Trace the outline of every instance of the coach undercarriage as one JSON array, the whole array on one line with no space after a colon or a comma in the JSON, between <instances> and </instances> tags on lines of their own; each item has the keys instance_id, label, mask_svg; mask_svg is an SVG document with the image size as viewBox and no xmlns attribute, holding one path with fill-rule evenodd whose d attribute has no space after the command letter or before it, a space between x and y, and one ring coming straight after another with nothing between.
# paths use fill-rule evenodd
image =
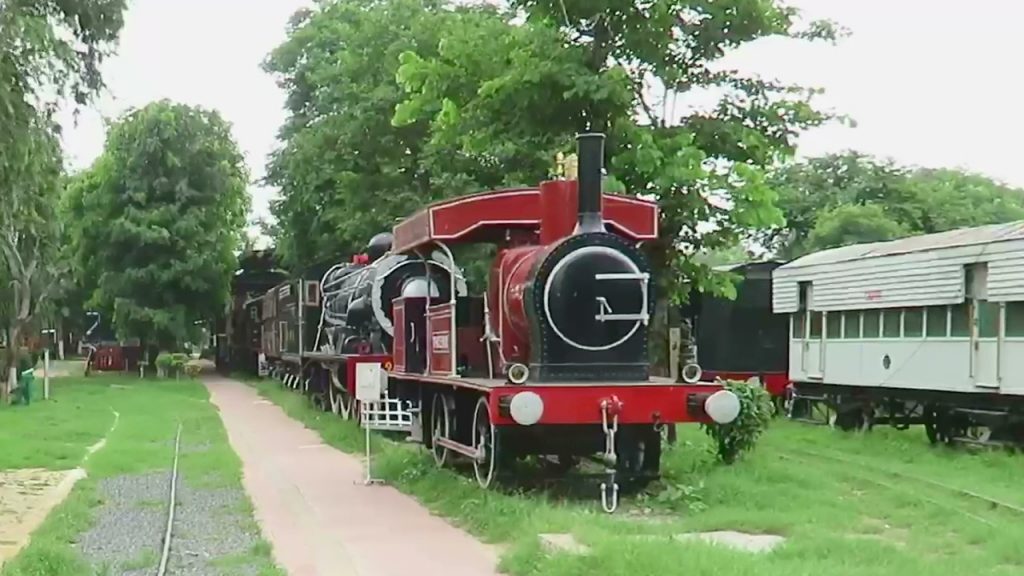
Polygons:
<instances>
[{"instance_id":1,"label":"coach undercarriage","mask_svg":"<svg viewBox=\"0 0 1024 576\"><path fill-rule=\"evenodd\" d=\"M927 390L858 387L812 383L795 383L787 393L786 412L790 419L829 425L844 430L869 430L876 425L888 425L901 430L908 429L912 426L923 426L930 443L985 445L989 446L1024 447L1024 399L1014 396L962 393Z\"/></svg>"}]
</instances>

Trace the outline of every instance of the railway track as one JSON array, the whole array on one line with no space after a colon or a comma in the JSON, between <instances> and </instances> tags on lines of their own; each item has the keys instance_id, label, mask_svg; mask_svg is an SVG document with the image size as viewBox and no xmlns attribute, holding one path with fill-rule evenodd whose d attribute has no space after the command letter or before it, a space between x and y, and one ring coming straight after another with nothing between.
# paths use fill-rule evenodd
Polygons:
<instances>
[{"instance_id":1,"label":"railway track","mask_svg":"<svg viewBox=\"0 0 1024 576\"><path fill-rule=\"evenodd\" d=\"M825 461L844 466L843 471L848 475L883 487L895 492L907 493L917 499L962 515L989 526L995 525L991 520L959 507L927 497L918 490L895 485L877 477L886 476L921 486L926 486L962 500L970 500L986 504L991 509L1000 509L1024 517L1024 507L982 494L978 492L957 487L936 480L885 468L856 459L804 449L793 448L783 451L782 456L787 459L809 462L808 458L820 462Z\"/></svg>"},{"instance_id":2,"label":"railway track","mask_svg":"<svg viewBox=\"0 0 1024 576\"><path fill-rule=\"evenodd\" d=\"M176 494L178 475L178 466L180 450L180 442L182 425L179 423L175 439L175 446L169 493L167 521L166 528L163 540L163 545L160 562L158 567L157 576L166 576L173 533L173 526L176 504Z\"/></svg>"}]
</instances>

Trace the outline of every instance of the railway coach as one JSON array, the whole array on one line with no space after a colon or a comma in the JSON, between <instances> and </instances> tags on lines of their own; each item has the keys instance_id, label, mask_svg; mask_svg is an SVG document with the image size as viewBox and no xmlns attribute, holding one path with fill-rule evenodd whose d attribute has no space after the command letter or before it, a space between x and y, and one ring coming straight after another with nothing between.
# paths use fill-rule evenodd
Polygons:
<instances>
[{"instance_id":1,"label":"railway coach","mask_svg":"<svg viewBox=\"0 0 1024 576\"><path fill-rule=\"evenodd\" d=\"M766 261L718 266L715 271L730 273L738 277L735 299L716 297L694 291L682 313L690 320L697 358L701 371L700 380L706 382L721 380L745 381L763 387L772 397L777 407L781 409L789 383L787 342L789 323L788 318L772 313L772 272L784 263L780 261Z\"/></svg>"},{"instance_id":2,"label":"railway coach","mask_svg":"<svg viewBox=\"0 0 1024 576\"><path fill-rule=\"evenodd\" d=\"M899 426L924 425L931 442L1022 443L1024 427L1024 222L1012 222L876 243L853 245L810 254L777 268L773 273L773 310L790 319L789 372L795 390L790 415L799 416L820 403L828 407L833 424L845 429L868 428L877 422Z\"/></svg>"}]
</instances>

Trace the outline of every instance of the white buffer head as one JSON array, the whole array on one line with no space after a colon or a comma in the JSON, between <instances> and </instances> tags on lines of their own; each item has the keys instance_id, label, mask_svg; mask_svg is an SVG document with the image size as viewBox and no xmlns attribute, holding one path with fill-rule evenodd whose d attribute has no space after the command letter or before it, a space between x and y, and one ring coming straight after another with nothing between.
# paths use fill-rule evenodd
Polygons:
<instances>
[{"instance_id":1,"label":"white buffer head","mask_svg":"<svg viewBox=\"0 0 1024 576\"><path fill-rule=\"evenodd\" d=\"M511 418L518 424L525 426L529 426L537 423L541 419L544 409L544 405L543 401L539 395L531 391L519 392L513 396L509 406Z\"/></svg>"},{"instance_id":2,"label":"white buffer head","mask_svg":"<svg viewBox=\"0 0 1024 576\"><path fill-rule=\"evenodd\" d=\"M705 411L712 420L719 424L727 424L733 422L738 416L740 412L740 401L737 395L730 391L726 390L719 390L711 395L705 402L704 407Z\"/></svg>"}]
</instances>

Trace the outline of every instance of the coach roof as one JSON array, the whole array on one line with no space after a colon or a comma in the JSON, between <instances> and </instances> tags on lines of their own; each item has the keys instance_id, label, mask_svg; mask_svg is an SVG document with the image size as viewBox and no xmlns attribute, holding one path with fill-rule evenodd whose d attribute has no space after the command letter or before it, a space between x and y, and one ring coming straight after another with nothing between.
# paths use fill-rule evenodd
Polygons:
<instances>
[{"instance_id":1,"label":"coach roof","mask_svg":"<svg viewBox=\"0 0 1024 576\"><path fill-rule=\"evenodd\" d=\"M971 228L964 228L931 234L915 236L890 241L859 244L830 249L806 255L780 267L780 271L829 264L835 264L892 255L931 251L942 249L1024 239L1024 221L1016 221L1008 223L989 225Z\"/></svg>"}]
</instances>

